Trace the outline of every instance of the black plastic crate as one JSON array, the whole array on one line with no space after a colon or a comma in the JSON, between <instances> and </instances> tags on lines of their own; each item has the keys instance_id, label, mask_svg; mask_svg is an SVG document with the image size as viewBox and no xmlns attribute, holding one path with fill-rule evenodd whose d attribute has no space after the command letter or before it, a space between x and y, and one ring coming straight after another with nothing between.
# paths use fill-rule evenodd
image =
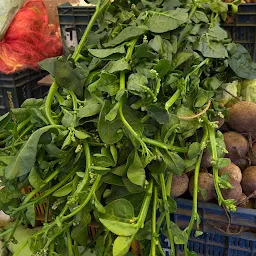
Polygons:
<instances>
[{"instance_id":1,"label":"black plastic crate","mask_svg":"<svg viewBox=\"0 0 256 256\"><path fill-rule=\"evenodd\" d=\"M230 229L236 229L232 232L236 232L240 234L227 234L219 230L227 228L228 219L224 210L216 204L208 203L198 203L198 213L201 218L200 229L204 233L200 236L196 237L194 231L189 240L188 246L190 251L196 252L198 256L256 256L256 210L252 209L237 208L236 212L230 214ZM172 221L176 223L179 227L183 229L187 227L191 218L192 202L191 200L183 199L177 199L177 205L178 209L177 212L171 215ZM162 235L160 237L162 245L167 256L170 256L170 245L168 239ZM176 245L176 249L177 255L184 253L184 245ZM238 230L242 231L241 233L237 232ZM243 228L243 231L239 228Z\"/></svg>"},{"instance_id":2,"label":"black plastic crate","mask_svg":"<svg viewBox=\"0 0 256 256\"><path fill-rule=\"evenodd\" d=\"M95 6L73 6L69 3L65 3L57 7L58 11L59 21L61 30L62 38L64 49L65 54L69 54L74 49L81 39L86 28L89 22L95 11Z\"/></svg>"},{"instance_id":3,"label":"black plastic crate","mask_svg":"<svg viewBox=\"0 0 256 256\"><path fill-rule=\"evenodd\" d=\"M246 48L252 57L255 62L256 60L256 4L254 3L245 3L247 4L242 4L239 6L237 14L234 17L230 11L227 21L229 21L222 26L229 32L231 37L233 41L241 44Z\"/></svg>"}]
</instances>

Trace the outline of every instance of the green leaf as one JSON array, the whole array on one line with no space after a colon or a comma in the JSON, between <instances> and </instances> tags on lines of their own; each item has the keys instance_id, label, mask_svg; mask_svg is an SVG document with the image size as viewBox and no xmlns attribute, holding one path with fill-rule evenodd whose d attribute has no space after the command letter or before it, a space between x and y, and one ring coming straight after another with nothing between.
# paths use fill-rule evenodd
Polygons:
<instances>
[{"instance_id":1,"label":"green leaf","mask_svg":"<svg viewBox=\"0 0 256 256\"><path fill-rule=\"evenodd\" d=\"M94 195L93 203L95 207L99 213L104 213L102 214L106 213L106 211L102 204L100 203L96 195Z\"/></svg>"},{"instance_id":2,"label":"green leaf","mask_svg":"<svg viewBox=\"0 0 256 256\"><path fill-rule=\"evenodd\" d=\"M232 43L228 45L229 58L228 61L229 65L231 68L235 73L237 75L242 78L244 78L250 80L256 79L256 63L253 62L251 57L247 50L241 45Z\"/></svg>"},{"instance_id":3,"label":"green leaf","mask_svg":"<svg viewBox=\"0 0 256 256\"><path fill-rule=\"evenodd\" d=\"M192 143L189 147L188 156L189 159L192 159L200 155L201 151L200 148L200 144L197 142Z\"/></svg>"},{"instance_id":4,"label":"green leaf","mask_svg":"<svg viewBox=\"0 0 256 256\"><path fill-rule=\"evenodd\" d=\"M79 76L79 75L75 70L71 63L63 57L61 57L54 62L54 77L58 85L70 90L80 97L83 95L83 85L82 81Z\"/></svg>"},{"instance_id":5,"label":"green leaf","mask_svg":"<svg viewBox=\"0 0 256 256\"><path fill-rule=\"evenodd\" d=\"M35 227L36 218L36 214L35 207L36 206L32 205L28 207L25 216L26 214L26 218L30 221L28 222L33 226L31 227Z\"/></svg>"},{"instance_id":6,"label":"green leaf","mask_svg":"<svg viewBox=\"0 0 256 256\"><path fill-rule=\"evenodd\" d=\"M162 78L171 70L172 66L172 62L169 60L165 59L161 59L154 67L154 69L158 72L159 76L159 78Z\"/></svg>"},{"instance_id":7,"label":"green leaf","mask_svg":"<svg viewBox=\"0 0 256 256\"><path fill-rule=\"evenodd\" d=\"M73 114L72 114L68 111L63 112L65 113L61 121L62 125L67 128L70 127L73 122L74 116L73 118Z\"/></svg>"},{"instance_id":8,"label":"green leaf","mask_svg":"<svg viewBox=\"0 0 256 256\"><path fill-rule=\"evenodd\" d=\"M120 256L127 255L125 254L129 251L132 241L133 241L133 237L118 236L115 240L113 246L113 256Z\"/></svg>"},{"instance_id":9,"label":"green leaf","mask_svg":"<svg viewBox=\"0 0 256 256\"><path fill-rule=\"evenodd\" d=\"M167 199L169 211L171 213L175 213L177 210L177 203L176 202L172 197L168 196Z\"/></svg>"},{"instance_id":10,"label":"green leaf","mask_svg":"<svg viewBox=\"0 0 256 256\"><path fill-rule=\"evenodd\" d=\"M99 114L101 110L101 105L97 100L93 99L86 100L83 107L78 109L78 114L77 114L79 118L84 118L93 116Z\"/></svg>"},{"instance_id":11,"label":"green leaf","mask_svg":"<svg viewBox=\"0 0 256 256\"><path fill-rule=\"evenodd\" d=\"M35 170L34 166L29 174L29 177L28 177L30 185L35 188L39 188L40 186L44 184L44 182L37 173L36 168Z\"/></svg>"},{"instance_id":12,"label":"green leaf","mask_svg":"<svg viewBox=\"0 0 256 256\"><path fill-rule=\"evenodd\" d=\"M199 236L203 235L204 232L197 230L195 232L195 237L199 237Z\"/></svg>"},{"instance_id":13,"label":"green leaf","mask_svg":"<svg viewBox=\"0 0 256 256\"><path fill-rule=\"evenodd\" d=\"M125 49L123 45L113 48L105 49L88 49L89 52L94 56L98 58L105 58L113 54L117 54L118 53L123 54L125 53Z\"/></svg>"},{"instance_id":14,"label":"green leaf","mask_svg":"<svg viewBox=\"0 0 256 256\"><path fill-rule=\"evenodd\" d=\"M116 75L109 74L105 72L102 72L100 78L97 82L97 87L100 91L108 93L111 96L113 96L118 92L119 88L119 81Z\"/></svg>"},{"instance_id":15,"label":"green leaf","mask_svg":"<svg viewBox=\"0 0 256 256\"><path fill-rule=\"evenodd\" d=\"M7 113L1 116L0 117L0 131L3 130L10 121L11 120L11 116L10 113Z\"/></svg>"},{"instance_id":16,"label":"green leaf","mask_svg":"<svg viewBox=\"0 0 256 256\"><path fill-rule=\"evenodd\" d=\"M107 173L109 174L104 175L101 180L103 182L107 184L119 186L124 186L124 184L122 178L119 176L111 173Z\"/></svg>"},{"instance_id":17,"label":"green leaf","mask_svg":"<svg viewBox=\"0 0 256 256\"><path fill-rule=\"evenodd\" d=\"M136 150L132 154L134 155L133 162L129 167L127 171L127 176L130 181L136 185L143 187L145 182L146 177L144 168L143 167L141 160Z\"/></svg>"},{"instance_id":18,"label":"green leaf","mask_svg":"<svg viewBox=\"0 0 256 256\"><path fill-rule=\"evenodd\" d=\"M83 131L75 130L74 129L74 134L76 138L83 140L88 139L86 138L92 137L90 135Z\"/></svg>"},{"instance_id":19,"label":"green leaf","mask_svg":"<svg viewBox=\"0 0 256 256\"><path fill-rule=\"evenodd\" d=\"M167 166L170 171L175 174L181 176L183 172L185 169L185 163L183 159L176 153L162 150L161 151L163 159Z\"/></svg>"},{"instance_id":20,"label":"green leaf","mask_svg":"<svg viewBox=\"0 0 256 256\"><path fill-rule=\"evenodd\" d=\"M124 165L120 165L122 166L117 166L117 167L112 169L112 173L119 176L123 177L126 173L126 166Z\"/></svg>"},{"instance_id":21,"label":"green leaf","mask_svg":"<svg viewBox=\"0 0 256 256\"><path fill-rule=\"evenodd\" d=\"M53 193L52 196L57 197L62 197L66 196L72 192L73 186L73 182L71 182L67 184L62 187Z\"/></svg>"},{"instance_id":22,"label":"green leaf","mask_svg":"<svg viewBox=\"0 0 256 256\"><path fill-rule=\"evenodd\" d=\"M147 31L146 27L142 26L129 26L125 28L116 36L116 37L107 43L103 44L104 47L112 47L122 43L126 41L128 41L134 38L144 35Z\"/></svg>"},{"instance_id":23,"label":"green leaf","mask_svg":"<svg viewBox=\"0 0 256 256\"><path fill-rule=\"evenodd\" d=\"M110 61L104 68L105 71L111 74L117 72L119 72L127 70L131 70L131 68L127 61L123 58L121 59L120 59L116 61Z\"/></svg>"},{"instance_id":24,"label":"green leaf","mask_svg":"<svg viewBox=\"0 0 256 256\"><path fill-rule=\"evenodd\" d=\"M46 126L44 127L39 129L31 135L19 152L17 154L14 161L8 165L5 169L5 177L10 180L24 175L30 172L34 165L36 160L37 150L38 143L41 136L52 128L52 126Z\"/></svg>"},{"instance_id":25,"label":"green leaf","mask_svg":"<svg viewBox=\"0 0 256 256\"><path fill-rule=\"evenodd\" d=\"M189 52L184 52L186 51L178 53L175 55L174 55L172 63L172 68L175 69L179 66L185 62L192 56L193 56L193 53Z\"/></svg>"},{"instance_id":26,"label":"green leaf","mask_svg":"<svg viewBox=\"0 0 256 256\"><path fill-rule=\"evenodd\" d=\"M133 224L117 221L118 220L104 219L100 218L101 223L110 231L115 234L119 236L131 236L135 234L137 232L138 228Z\"/></svg>"},{"instance_id":27,"label":"green leaf","mask_svg":"<svg viewBox=\"0 0 256 256\"><path fill-rule=\"evenodd\" d=\"M219 169L223 168L230 164L231 162L232 161L228 158L218 158L215 163L212 164L217 167Z\"/></svg>"},{"instance_id":28,"label":"green leaf","mask_svg":"<svg viewBox=\"0 0 256 256\"><path fill-rule=\"evenodd\" d=\"M73 240L79 244L81 246L86 246L88 241L88 232L87 225L85 225L81 223L82 224L79 224L75 227L74 228L71 232L71 236Z\"/></svg>"},{"instance_id":29,"label":"green leaf","mask_svg":"<svg viewBox=\"0 0 256 256\"><path fill-rule=\"evenodd\" d=\"M144 43L142 44L137 47L133 56L133 58L156 58L158 55L156 53L152 52L152 51L148 44L146 43Z\"/></svg>"},{"instance_id":30,"label":"green leaf","mask_svg":"<svg viewBox=\"0 0 256 256\"><path fill-rule=\"evenodd\" d=\"M118 119L116 119L112 121L105 120L105 117L110 111L113 107L108 101L105 101L104 105L102 109L99 117L98 128L99 135L102 141L107 144L114 144L118 142L123 136L123 133L118 130L122 127L122 122Z\"/></svg>"},{"instance_id":31,"label":"green leaf","mask_svg":"<svg viewBox=\"0 0 256 256\"><path fill-rule=\"evenodd\" d=\"M168 122L169 122L169 116L167 111L163 108L159 107L155 105L149 105L147 108L147 112L149 116L153 118L160 124L164 124Z\"/></svg>"},{"instance_id":32,"label":"green leaf","mask_svg":"<svg viewBox=\"0 0 256 256\"><path fill-rule=\"evenodd\" d=\"M230 177L228 173L223 172L221 176L218 178L219 182L219 187L223 189L230 189L234 187L230 184Z\"/></svg>"},{"instance_id":33,"label":"green leaf","mask_svg":"<svg viewBox=\"0 0 256 256\"><path fill-rule=\"evenodd\" d=\"M145 88L149 88L146 86L148 85L148 81L147 77L141 74L135 73L136 74L131 74L128 79L127 86L127 88L132 94L137 95L144 99L145 98L147 97L147 93L145 90Z\"/></svg>"},{"instance_id":34,"label":"green leaf","mask_svg":"<svg viewBox=\"0 0 256 256\"><path fill-rule=\"evenodd\" d=\"M125 186L125 187L129 193L135 194L139 193L143 191L143 188L142 187L137 185L133 183L127 178L123 177L123 182Z\"/></svg>"},{"instance_id":35,"label":"green leaf","mask_svg":"<svg viewBox=\"0 0 256 256\"><path fill-rule=\"evenodd\" d=\"M186 244L188 240L188 235L185 229L183 232L175 223L171 222L171 228L174 236L174 240L175 244Z\"/></svg>"},{"instance_id":36,"label":"green leaf","mask_svg":"<svg viewBox=\"0 0 256 256\"><path fill-rule=\"evenodd\" d=\"M187 9L177 8L178 9L168 11L166 12L152 12L152 14L146 21L146 25L152 33L164 33L173 30L177 28L181 25L187 22L188 18L188 11Z\"/></svg>"},{"instance_id":37,"label":"green leaf","mask_svg":"<svg viewBox=\"0 0 256 256\"><path fill-rule=\"evenodd\" d=\"M204 12L200 11L196 10L198 11L195 11L195 12L191 18L192 21L196 23L204 22L205 23L209 23L209 20L207 16Z\"/></svg>"},{"instance_id":38,"label":"green leaf","mask_svg":"<svg viewBox=\"0 0 256 256\"><path fill-rule=\"evenodd\" d=\"M227 31L226 31L222 28L218 25L220 24L215 23L215 25L209 28L208 34L209 36L210 37L214 40L218 41L222 41L228 38L228 36Z\"/></svg>"}]
</instances>

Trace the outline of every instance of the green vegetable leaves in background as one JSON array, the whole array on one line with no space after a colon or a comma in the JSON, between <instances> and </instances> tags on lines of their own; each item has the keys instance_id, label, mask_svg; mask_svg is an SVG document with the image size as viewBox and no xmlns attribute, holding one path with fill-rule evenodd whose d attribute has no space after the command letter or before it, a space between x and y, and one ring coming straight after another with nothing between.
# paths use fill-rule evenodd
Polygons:
<instances>
[{"instance_id":1,"label":"green vegetable leaves in background","mask_svg":"<svg viewBox=\"0 0 256 256\"><path fill-rule=\"evenodd\" d=\"M36 168L35 170L34 166L29 174L29 177L28 177L30 185L35 188L39 188L42 184L43 185L44 182L43 181L37 173Z\"/></svg>"},{"instance_id":2,"label":"green vegetable leaves in background","mask_svg":"<svg viewBox=\"0 0 256 256\"><path fill-rule=\"evenodd\" d=\"M187 22L188 16L188 10L186 9L178 8L178 9L165 12L164 13L152 11L152 15L146 20L146 25L152 33L164 33L175 29L181 25Z\"/></svg>"},{"instance_id":3,"label":"green vegetable leaves in background","mask_svg":"<svg viewBox=\"0 0 256 256\"><path fill-rule=\"evenodd\" d=\"M130 246L133 240L133 237L119 236L115 239L113 247L113 256L121 256L126 255L130 248Z\"/></svg>"},{"instance_id":4,"label":"green vegetable leaves in background","mask_svg":"<svg viewBox=\"0 0 256 256\"><path fill-rule=\"evenodd\" d=\"M36 206L32 205L28 207L25 216L26 214L26 217L31 225L33 226L31 227L35 227L36 217L35 207Z\"/></svg>"},{"instance_id":5,"label":"green vegetable leaves in background","mask_svg":"<svg viewBox=\"0 0 256 256\"><path fill-rule=\"evenodd\" d=\"M110 49L111 48L107 49L89 49L88 51L94 56L98 58L105 58L113 54L117 54L118 53L123 54L125 53L125 49L123 45L117 47Z\"/></svg>"}]
</instances>

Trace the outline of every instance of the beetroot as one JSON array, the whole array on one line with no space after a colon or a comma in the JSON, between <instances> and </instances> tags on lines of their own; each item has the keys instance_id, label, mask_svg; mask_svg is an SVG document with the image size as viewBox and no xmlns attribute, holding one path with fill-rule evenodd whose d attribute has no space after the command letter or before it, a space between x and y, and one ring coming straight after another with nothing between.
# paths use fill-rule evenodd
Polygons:
<instances>
[{"instance_id":1,"label":"beetroot","mask_svg":"<svg viewBox=\"0 0 256 256\"><path fill-rule=\"evenodd\" d=\"M182 195L186 192L188 188L189 180L188 176L184 173L180 176L173 174L172 180L171 191L171 196L174 197L178 197Z\"/></svg>"}]
</instances>

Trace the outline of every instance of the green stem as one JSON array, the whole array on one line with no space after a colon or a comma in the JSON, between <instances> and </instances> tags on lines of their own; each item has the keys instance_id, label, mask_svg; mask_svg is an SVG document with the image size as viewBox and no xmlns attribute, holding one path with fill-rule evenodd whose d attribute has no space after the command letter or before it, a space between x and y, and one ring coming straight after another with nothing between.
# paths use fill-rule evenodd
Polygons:
<instances>
[{"instance_id":1,"label":"green stem","mask_svg":"<svg viewBox=\"0 0 256 256\"><path fill-rule=\"evenodd\" d=\"M171 187L172 183L173 173L170 173L168 176L166 183L166 192L167 196L170 196L171 194Z\"/></svg>"},{"instance_id":2,"label":"green stem","mask_svg":"<svg viewBox=\"0 0 256 256\"><path fill-rule=\"evenodd\" d=\"M165 211L165 216L167 228L168 236L170 241L171 249L171 256L175 256L175 248L174 239L171 228L170 214L168 204L167 194L166 189L164 175L163 173L161 174L160 175L160 181L162 190L162 194Z\"/></svg>"},{"instance_id":3,"label":"green stem","mask_svg":"<svg viewBox=\"0 0 256 256\"><path fill-rule=\"evenodd\" d=\"M172 96L165 104L165 108L168 113L169 111L169 109L172 105L173 107L173 105L180 96L181 94L181 92L178 88L177 90Z\"/></svg>"},{"instance_id":4,"label":"green stem","mask_svg":"<svg viewBox=\"0 0 256 256\"><path fill-rule=\"evenodd\" d=\"M160 216L157 221L157 225L156 230L157 234L159 234L161 227L161 226L163 222L165 217L165 213L163 211L160 215Z\"/></svg>"},{"instance_id":5,"label":"green stem","mask_svg":"<svg viewBox=\"0 0 256 256\"><path fill-rule=\"evenodd\" d=\"M71 235L70 230L68 227L66 234L67 232L67 242L68 252L69 256L73 256L74 255L73 252L73 247Z\"/></svg>"},{"instance_id":6,"label":"green stem","mask_svg":"<svg viewBox=\"0 0 256 256\"><path fill-rule=\"evenodd\" d=\"M78 246L78 244L75 240L74 245L74 256L80 256ZM83 255L83 254L82 253L82 255Z\"/></svg>"},{"instance_id":7,"label":"green stem","mask_svg":"<svg viewBox=\"0 0 256 256\"><path fill-rule=\"evenodd\" d=\"M73 211L73 212L68 215L63 217L63 221L65 221L74 216L78 213L85 207L92 197L95 192L96 191L101 179L101 175L97 175L97 176L92 187L91 188L89 193L86 198L81 205L74 210Z\"/></svg>"},{"instance_id":8,"label":"green stem","mask_svg":"<svg viewBox=\"0 0 256 256\"><path fill-rule=\"evenodd\" d=\"M34 125L32 124L28 126L21 134L18 138L17 141L19 140L31 130L33 129Z\"/></svg>"},{"instance_id":9,"label":"green stem","mask_svg":"<svg viewBox=\"0 0 256 256\"><path fill-rule=\"evenodd\" d=\"M194 183L193 196L193 200L192 211L190 221L188 226L186 230L189 239L191 232L194 226L194 224L198 217L197 216L198 212L197 214L198 207L197 209L198 193L198 181L201 163L203 152L206 146L206 145L208 138L208 131L206 127L204 127L204 132L200 145L200 151L201 151L195 167L194 174ZM188 246L188 242L187 242L184 247L185 247L185 255L188 256L188 252L187 250Z\"/></svg>"},{"instance_id":10,"label":"green stem","mask_svg":"<svg viewBox=\"0 0 256 256\"><path fill-rule=\"evenodd\" d=\"M29 122L30 122L31 118L29 118L19 124L17 128L17 132L19 132L25 127L26 127Z\"/></svg>"},{"instance_id":11,"label":"green stem","mask_svg":"<svg viewBox=\"0 0 256 256\"><path fill-rule=\"evenodd\" d=\"M157 245L159 250L159 251L161 255L162 256L166 256L166 255L163 250L161 246L161 244L159 240L158 241Z\"/></svg>"},{"instance_id":12,"label":"green stem","mask_svg":"<svg viewBox=\"0 0 256 256\"><path fill-rule=\"evenodd\" d=\"M55 245L54 242L52 242L49 247L49 256L53 256L54 255L54 251L55 247L54 249Z\"/></svg>"},{"instance_id":13,"label":"green stem","mask_svg":"<svg viewBox=\"0 0 256 256\"><path fill-rule=\"evenodd\" d=\"M153 195L153 205L152 214L151 237L151 251L150 255L152 256L156 256L156 246L158 238L158 234L156 232L156 215L158 199L158 193L156 185L154 188Z\"/></svg>"}]
</instances>

